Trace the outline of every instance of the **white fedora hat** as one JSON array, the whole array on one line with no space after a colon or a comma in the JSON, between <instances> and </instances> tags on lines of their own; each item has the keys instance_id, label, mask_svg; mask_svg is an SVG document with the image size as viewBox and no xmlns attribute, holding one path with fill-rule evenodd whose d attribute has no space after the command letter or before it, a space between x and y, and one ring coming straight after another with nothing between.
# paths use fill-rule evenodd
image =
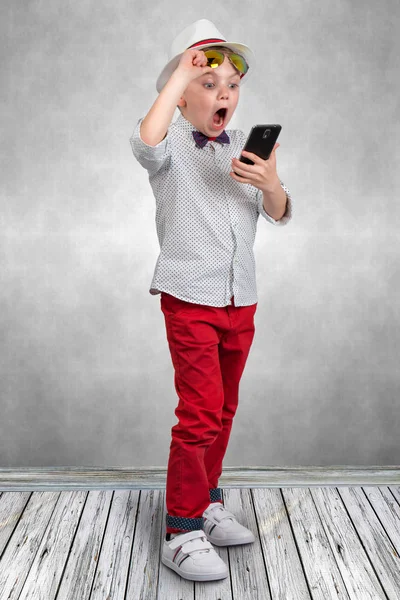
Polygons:
<instances>
[{"instance_id":1,"label":"white fedora hat","mask_svg":"<svg viewBox=\"0 0 400 600\"><path fill-rule=\"evenodd\" d=\"M171 45L168 59L169 61L160 74L156 82L157 91L160 93L163 88L178 65L182 55L185 50L193 46L200 49L210 46L224 46L241 55L246 61L249 68L242 80L242 84L248 80L250 74L254 68L255 62L255 56L249 47L241 43L227 41L220 31L216 27L212 22L206 19L201 19L188 26L176 36Z\"/></svg>"}]
</instances>

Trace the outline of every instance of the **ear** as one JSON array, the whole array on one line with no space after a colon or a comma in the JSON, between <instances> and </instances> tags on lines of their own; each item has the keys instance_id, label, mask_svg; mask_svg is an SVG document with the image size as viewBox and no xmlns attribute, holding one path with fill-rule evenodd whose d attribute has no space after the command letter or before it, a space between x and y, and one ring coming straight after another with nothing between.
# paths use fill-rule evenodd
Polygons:
<instances>
[{"instance_id":1,"label":"ear","mask_svg":"<svg viewBox=\"0 0 400 600\"><path fill-rule=\"evenodd\" d=\"M183 96L182 96L177 103L177 106L184 107L186 106L186 101Z\"/></svg>"}]
</instances>

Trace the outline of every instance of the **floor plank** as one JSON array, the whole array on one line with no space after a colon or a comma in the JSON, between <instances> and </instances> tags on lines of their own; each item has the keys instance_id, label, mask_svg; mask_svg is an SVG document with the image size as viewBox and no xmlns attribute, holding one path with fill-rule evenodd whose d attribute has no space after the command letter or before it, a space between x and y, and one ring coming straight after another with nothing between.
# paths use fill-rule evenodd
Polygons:
<instances>
[{"instance_id":1,"label":"floor plank","mask_svg":"<svg viewBox=\"0 0 400 600\"><path fill-rule=\"evenodd\" d=\"M372 507L369 503L366 495L360 487L344 488L340 489L340 494L352 521L355 527L374 570L389 600L399 600L400 596L400 561L389 538Z\"/></svg>"},{"instance_id":2,"label":"floor plank","mask_svg":"<svg viewBox=\"0 0 400 600\"><path fill-rule=\"evenodd\" d=\"M285 503L287 508L298 550L308 584L313 600L324 600L328 598L338 598L338 600L348 600L349 596L343 581L333 553L330 546L323 526L309 489L289 488L283 488L283 494Z\"/></svg>"},{"instance_id":3,"label":"floor plank","mask_svg":"<svg viewBox=\"0 0 400 600\"><path fill-rule=\"evenodd\" d=\"M161 563L160 556L165 534L165 489L120 489L48 491L5 491L0 494L0 598L10 600L156 600L330 600L400 600L400 486L358 486L222 488L223 500L227 509L234 513L239 521L254 532L257 540L252 544L214 548L229 567L230 575L225 580L202 582L186 581Z\"/></svg>"},{"instance_id":4,"label":"floor plank","mask_svg":"<svg viewBox=\"0 0 400 600\"><path fill-rule=\"evenodd\" d=\"M355 528L349 516L339 493L335 488L321 488L311 491L327 536L331 550L337 563L342 578L350 598L365 598L365 600L385 600L386 596L365 551Z\"/></svg>"},{"instance_id":5,"label":"floor plank","mask_svg":"<svg viewBox=\"0 0 400 600\"><path fill-rule=\"evenodd\" d=\"M305 576L285 504L281 489L254 489L252 492L258 525L260 539L266 564L272 599L280 598L290 600L308 600L310 596Z\"/></svg>"}]
</instances>

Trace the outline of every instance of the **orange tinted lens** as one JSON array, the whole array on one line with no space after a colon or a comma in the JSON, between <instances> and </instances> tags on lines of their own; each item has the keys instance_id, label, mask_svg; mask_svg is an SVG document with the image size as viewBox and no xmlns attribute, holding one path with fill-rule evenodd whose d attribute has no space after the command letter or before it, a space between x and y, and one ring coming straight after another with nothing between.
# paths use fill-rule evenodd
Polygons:
<instances>
[{"instance_id":1,"label":"orange tinted lens","mask_svg":"<svg viewBox=\"0 0 400 600\"><path fill-rule=\"evenodd\" d=\"M234 64L239 71L244 74L248 71L248 66L244 58L241 56L237 54L231 54L229 57L230 61Z\"/></svg>"},{"instance_id":2,"label":"orange tinted lens","mask_svg":"<svg viewBox=\"0 0 400 600\"><path fill-rule=\"evenodd\" d=\"M220 65L224 62L224 55L220 52L213 50L206 50L204 53L206 56L208 60L207 66L214 68L218 67Z\"/></svg>"}]
</instances>

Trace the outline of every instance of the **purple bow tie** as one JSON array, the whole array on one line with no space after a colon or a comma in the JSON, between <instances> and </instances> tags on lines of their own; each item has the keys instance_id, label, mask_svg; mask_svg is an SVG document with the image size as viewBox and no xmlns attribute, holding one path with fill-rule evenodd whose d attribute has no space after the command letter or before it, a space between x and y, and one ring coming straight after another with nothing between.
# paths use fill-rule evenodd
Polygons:
<instances>
[{"instance_id":1,"label":"purple bow tie","mask_svg":"<svg viewBox=\"0 0 400 600\"><path fill-rule=\"evenodd\" d=\"M202 148L206 145L210 138L199 131L193 131L192 133L197 145ZM230 140L228 135L225 130L219 135L219 136L215 138L215 141L217 141L221 143L230 143Z\"/></svg>"}]
</instances>

